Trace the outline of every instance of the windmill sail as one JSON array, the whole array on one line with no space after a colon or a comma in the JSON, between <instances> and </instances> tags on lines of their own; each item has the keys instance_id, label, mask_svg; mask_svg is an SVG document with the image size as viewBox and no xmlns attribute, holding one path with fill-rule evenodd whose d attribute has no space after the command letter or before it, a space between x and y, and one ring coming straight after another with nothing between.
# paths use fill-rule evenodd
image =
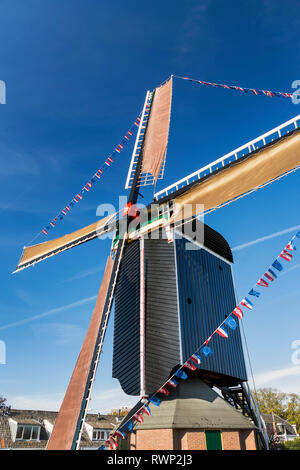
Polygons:
<instances>
[{"instance_id":1,"label":"windmill sail","mask_svg":"<svg viewBox=\"0 0 300 470\"><path fill-rule=\"evenodd\" d=\"M24 247L22 255L15 272L17 272L45 259L66 250L102 235L114 229L115 225L114 221L117 214L114 214L106 217L88 226L53 240L38 244L28 247Z\"/></svg>"},{"instance_id":2,"label":"windmill sail","mask_svg":"<svg viewBox=\"0 0 300 470\"><path fill-rule=\"evenodd\" d=\"M113 271L114 263L111 257L109 257L106 266L105 271L98 295L97 301L85 339L77 361L66 393L52 433L47 446L47 450L69 450L76 447L76 442L74 443L74 436L78 435L77 430L80 426L81 414L84 408L83 403L86 398L87 393L86 388L91 376L91 369L95 361L95 356L101 352L96 349L102 345L104 337L98 337L106 326L105 318L105 314L109 315L110 307L106 313L106 300L110 285ZM85 407L88 404L84 403Z\"/></svg>"},{"instance_id":3,"label":"windmill sail","mask_svg":"<svg viewBox=\"0 0 300 470\"><path fill-rule=\"evenodd\" d=\"M173 194L172 198L175 202L173 221L181 220L184 216L183 211L185 206L189 204L189 215L196 215L199 211L199 205L203 203L205 211L219 206L252 190L266 184L275 179L296 168L300 165L300 130L295 130L294 132L283 137L276 142L263 147L258 151L229 165L227 168L223 168L214 175L209 176L205 181L196 183L186 187L184 192L180 195Z\"/></svg>"},{"instance_id":4,"label":"windmill sail","mask_svg":"<svg viewBox=\"0 0 300 470\"><path fill-rule=\"evenodd\" d=\"M139 127L128 173L125 188L128 189L132 187L137 168L139 173L134 185L139 186L153 185L159 179L163 178L165 165L170 123L171 104L172 96L172 76L165 84L155 89L154 92L147 92ZM136 167L139 160L141 164L141 168Z\"/></svg>"},{"instance_id":5,"label":"windmill sail","mask_svg":"<svg viewBox=\"0 0 300 470\"><path fill-rule=\"evenodd\" d=\"M153 175L154 180L157 180L166 155L168 141L170 122L172 91L172 77L167 83L156 89L151 107L151 111L147 128L143 152L143 160L141 173L149 173Z\"/></svg>"}]
</instances>

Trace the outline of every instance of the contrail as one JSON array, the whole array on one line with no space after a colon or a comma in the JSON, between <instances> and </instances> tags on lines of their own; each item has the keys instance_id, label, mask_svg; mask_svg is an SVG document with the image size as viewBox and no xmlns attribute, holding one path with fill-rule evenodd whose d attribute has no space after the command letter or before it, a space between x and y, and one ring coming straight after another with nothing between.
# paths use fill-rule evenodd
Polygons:
<instances>
[{"instance_id":1,"label":"contrail","mask_svg":"<svg viewBox=\"0 0 300 470\"><path fill-rule=\"evenodd\" d=\"M5 325L0 327L0 330L4 330L31 322L47 316L53 315L64 311L69 310L88 303L95 300L98 296L93 296L91 297L85 298L67 305L66 305L52 309L40 314L30 317L26 318L22 320Z\"/></svg>"},{"instance_id":2,"label":"contrail","mask_svg":"<svg viewBox=\"0 0 300 470\"><path fill-rule=\"evenodd\" d=\"M290 232L295 231L300 229L300 225L296 225L298 226L291 227L281 231L259 238L243 244L237 246L233 248L232 247L232 251L237 251L267 240L277 237Z\"/></svg>"}]
</instances>

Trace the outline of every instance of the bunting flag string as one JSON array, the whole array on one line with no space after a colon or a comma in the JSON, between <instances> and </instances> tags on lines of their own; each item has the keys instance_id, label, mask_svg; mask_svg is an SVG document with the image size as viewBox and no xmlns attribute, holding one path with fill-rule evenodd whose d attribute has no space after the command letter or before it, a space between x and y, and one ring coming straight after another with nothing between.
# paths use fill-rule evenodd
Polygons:
<instances>
[{"instance_id":1,"label":"bunting flag string","mask_svg":"<svg viewBox=\"0 0 300 470\"><path fill-rule=\"evenodd\" d=\"M115 430L106 442L111 450L115 450L118 445L116 437L123 438L126 431L133 432L133 421L143 422L142 414L144 413L150 416L151 412L149 405L152 404L156 406L160 406L162 400L156 395L159 394L169 396L171 391L166 386L176 388L179 383L176 379L188 380L188 376L184 369L195 371L202 361L202 357L207 358L213 354L213 349L208 345L214 336L218 335L225 339L229 339L229 335L222 325L226 324L233 332L237 327L237 323L233 315L240 320L243 318L244 313L241 307L245 307L251 311L254 305L246 296L242 300L216 329L188 359L185 363L181 365L171 377L151 396L147 398L143 397L141 401L143 404L128 421ZM272 264L273 268L280 272L283 270L283 266L278 260L282 253L289 253L289 251L296 251L296 247L294 244L296 238L300 238L300 229L292 238ZM270 268L263 274L267 279L272 282L279 276ZM258 298L261 293L252 288L248 294ZM259 283L263 278L262 276L254 287L259 286L265 287L264 283ZM292 259L287 257L286 262Z\"/></svg>"},{"instance_id":2,"label":"bunting flag string","mask_svg":"<svg viewBox=\"0 0 300 470\"><path fill-rule=\"evenodd\" d=\"M292 98L294 94L285 92L279 92L267 90L261 90L252 88L248 88L237 86L221 84L209 82L193 79L186 77L174 75L174 77L180 79L184 80L203 85L207 85L216 87L220 87L224 89L227 89L239 91L256 95L263 95L271 98L275 97L288 98Z\"/></svg>"},{"instance_id":3,"label":"bunting flag string","mask_svg":"<svg viewBox=\"0 0 300 470\"><path fill-rule=\"evenodd\" d=\"M63 208L49 223L49 224L42 229L40 233L42 233L47 236L50 229L55 227L57 223L63 219L70 212L72 208L76 206L90 190L94 184L98 182L102 177L103 173L115 162L115 159L121 152L124 148L133 135L136 127L139 127L141 118L141 112L140 114L124 136L120 143L116 146L112 153L108 156L101 166L93 175L90 179L83 187L79 193L74 196L70 203Z\"/></svg>"}]
</instances>

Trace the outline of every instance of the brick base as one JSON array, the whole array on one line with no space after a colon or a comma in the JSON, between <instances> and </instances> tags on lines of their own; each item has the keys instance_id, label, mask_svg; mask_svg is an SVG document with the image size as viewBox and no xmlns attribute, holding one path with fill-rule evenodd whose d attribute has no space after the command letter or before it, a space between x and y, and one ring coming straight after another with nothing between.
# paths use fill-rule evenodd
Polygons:
<instances>
[{"instance_id":1,"label":"brick base","mask_svg":"<svg viewBox=\"0 0 300 470\"><path fill-rule=\"evenodd\" d=\"M206 450L206 444L205 431L197 429L155 429L151 430L136 430L130 437L130 450ZM221 430L222 442L223 450L256 450L256 443L254 430Z\"/></svg>"}]
</instances>

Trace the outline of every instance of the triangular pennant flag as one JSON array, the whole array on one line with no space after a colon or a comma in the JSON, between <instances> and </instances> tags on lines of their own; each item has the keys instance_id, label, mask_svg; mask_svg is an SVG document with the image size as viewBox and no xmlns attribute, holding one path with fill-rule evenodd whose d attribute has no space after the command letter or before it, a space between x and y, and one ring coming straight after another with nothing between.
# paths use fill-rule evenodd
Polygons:
<instances>
[{"instance_id":1,"label":"triangular pennant flag","mask_svg":"<svg viewBox=\"0 0 300 470\"><path fill-rule=\"evenodd\" d=\"M240 319L244 318L243 317L243 312L241 308L237 306L232 312L232 313Z\"/></svg>"},{"instance_id":2,"label":"triangular pennant flag","mask_svg":"<svg viewBox=\"0 0 300 470\"><path fill-rule=\"evenodd\" d=\"M267 287L268 287L268 282L266 281L262 278L260 278L257 282L256 284L260 286Z\"/></svg>"},{"instance_id":3,"label":"triangular pennant flag","mask_svg":"<svg viewBox=\"0 0 300 470\"><path fill-rule=\"evenodd\" d=\"M272 264L273 267L279 271L282 271L283 269L283 267L278 260L275 260Z\"/></svg>"},{"instance_id":4,"label":"triangular pennant flag","mask_svg":"<svg viewBox=\"0 0 300 470\"><path fill-rule=\"evenodd\" d=\"M174 373L174 377L175 376L184 380L185 380L189 377L188 376L185 372L180 369L179 369Z\"/></svg>"},{"instance_id":5,"label":"triangular pennant flag","mask_svg":"<svg viewBox=\"0 0 300 470\"><path fill-rule=\"evenodd\" d=\"M237 326L237 322L235 320L232 316L228 316L225 321L225 324L230 328L233 330L235 330Z\"/></svg>"},{"instance_id":6,"label":"triangular pennant flag","mask_svg":"<svg viewBox=\"0 0 300 470\"><path fill-rule=\"evenodd\" d=\"M257 297L258 297L262 294L260 292L256 291L252 288L248 293L250 295Z\"/></svg>"},{"instance_id":7,"label":"triangular pennant flag","mask_svg":"<svg viewBox=\"0 0 300 470\"><path fill-rule=\"evenodd\" d=\"M129 431L130 432L134 431L133 430L133 424L130 420L126 422L123 426L123 428Z\"/></svg>"},{"instance_id":8,"label":"triangular pennant flag","mask_svg":"<svg viewBox=\"0 0 300 470\"><path fill-rule=\"evenodd\" d=\"M269 281L273 282L277 277L277 276L274 272L274 271L270 269L266 271L264 275Z\"/></svg>"},{"instance_id":9,"label":"triangular pennant flag","mask_svg":"<svg viewBox=\"0 0 300 470\"><path fill-rule=\"evenodd\" d=\"M224 338L228 338L228 334L224 328L220 327L218 327L216 331L217 334Z\"/></svg>"},{"instance_id":10,"label":"triangular pennant flag","mask_svg":"<svg viewBox=\"0 0 300 470\"><path fill-rule=\"evenodd\" d=\"M164 394L164 395L168 396L170 393L171 392L164 387L161 387L158 391L158 393Z\"/></svg>"},{"instance_id":11,"label":"triangular pennant flag","mask_svg":"<svg viewBox=\"0 0 300 470\"><path fill-rule=\"evenodd\" d=\"M194 361L195 363L199 365L201 362L201 357L196 353L194 354L190 357L190 360Z\"/></svg>"},{"instance_id":12,"label":"triangular pennant flag","mask_svg":"<svg viewBox=\"0 0 300 470\"><path fill-rule=\"evenodd\" d=\"M175 388L178 384L178 382L172 378L170 378L167 383L167 385L169 385Z\"/></svg>"},{"instance_id":13,"label":"triangular pennant flag","mask_svg":"<svg viewBox=\"0 0 300 470\"><path fill-rule=\"evenodd\" d=\"M125 438L125 434L124 431L123 431L120 429L119 429L114 432L114 436L115 436L119 437L123 439Z\"/></svg>"},{"instance_id":14,"label":"triangular pennant flag","mask_svg":"<svg viewBox=\"0 0 300 470\"><path fill-rule=\"evenodd\" d=\"M296 246L293 245L292 241L290 242L286 245L286 249L287 249L291 251L296 251Z\"/></svg>"},{"instance_id":15,"label":"triangular pennant flag","mask_svg":"<svg viewBox=\"0 0 300 470\"><path fill-rule=\"evenodd\" d=\"M104 441L109 445L109 449L111 450L115 450L116 449L116 445L115 447L112 442L109 440Z\"/></svg>"},{"instance_id":16,"label":"triangular pennant flag","mask_svg":"<svg viewBox=\"0 0 300 470\"><path fill-rule=\"evenodd\" d=\"M136 413L132 416L132 418L141 423L143 423L143 419L142 415L138 412Z\"/></svg>"},{"instance_id":17,"label":"triangular pennant flag","mask_svg":"<svg viewBox=\"0 0 300 470\"><path fill-rule=\"evenodd\" d=\"M183 364L183 368L184 367L188 369L193 371L197 369L195 365L193 363L188 360L189 361L185 361L187 362Z\"/></svg>"},{"instance_id":18,"label":"triangular pennant flag","mask_svg":"<svg viewBox=\"0 0 300 470\"><path fill-rule=\"evenodd\" d=\"M253 306L253 304L249 299L245 297L245 298L239 303L243 306L251 310L252 310Z\"/></svg>"},{"instance_id":19,"label":"triangular pennant flag","mask_svg":"<svg viewBox=\"0 0 300 470\"><path fill-rule=\"evenodd\" d=\"M201 353L206 357L208 357L213 354L213 350L208 346L203 346L200 350Z\"/></svg>"},{"instance_id":20,"label":"triangular pennant flag","mask_svg":"<svg viewBox=\"0 0 300 470\"><path fill-rule=\"evenodd\" d=\"M157 397L154 395L150 397L149 396L149 401L155 405L158 406L160 406L161 402L161 400Z\"/></svg>"},{"instance_id":21,"label":"triangular pennant flag","mask_svg":"<svg viewBox=\"0 0 300 470\"><path fill-rule=\"evenodd\" d=\"M205 345L209 345L208 344L210 341L213 335L214 334L210 335L208 339L205 341Z\"/></svg>"},{"instance_id":22,"label":"triangular pennant flag","mask_svg":"<svg viewBox=\"0 0 300 470\"><path fill-rule=\"evenodd\" d=\"M285 249L283 250L282 251L279 256L289 262L292 259L293 255L286 250Z\"/></svg>"},{"instance_id":23,"label":"triangular pennant flag","mask_svg":"<svg viewBox=\"0 0 300 470\"><path fill-rule=\"evenodd\" d=\"M145 404L141 410L141 412L144 412L147 416L151 416L151 412L150 408L146 403L146 406Z\"/></svg>"},{"instance_id":24,"label":"triangular pennant flag","mask_svg":"<svg viewBox=\"0 0 300 470\"><path fill-rule=\"evenodd\" d=\"M118 445L115 439L111 436L110 436L108 440L106 442L108 443L111 450L115 450L116 449Z\"/></svg>"}]
</instances>

